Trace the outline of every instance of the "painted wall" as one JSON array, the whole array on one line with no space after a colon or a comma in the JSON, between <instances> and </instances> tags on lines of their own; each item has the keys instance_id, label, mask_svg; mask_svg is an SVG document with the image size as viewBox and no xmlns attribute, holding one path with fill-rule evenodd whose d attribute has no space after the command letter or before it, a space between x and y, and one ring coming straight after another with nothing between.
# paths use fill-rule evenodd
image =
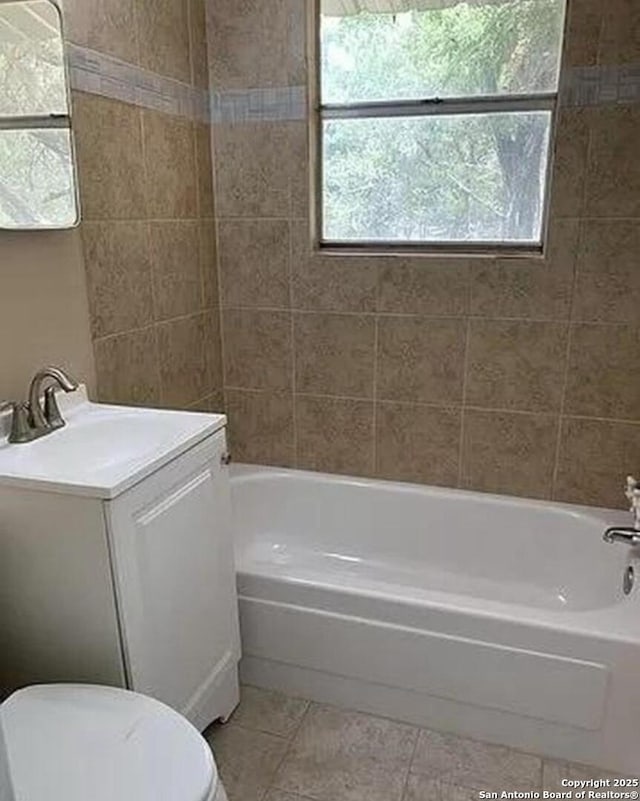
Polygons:
<instances>
[{"instance_id":1,"label":"painted wall","mask_svg":"<svg viewBox=\"0 0 640 801\"><path fill-rule=\"evenodd\" d=\"M81 242L79 231L47 232L0 232L0 399L20 399L26 396L29 381L37 369L49 363L62 366L79 379L93 386L94 372Z\"/></svg>"},{"instance_id":2,"label":"painted wall","mask_svg":"<svg viewBox=\"0 0 640 801\"><path fill-rule=\"evenodd\" d=\"M640 64L640 8L629 0L571 0L562 80L574 86L560 112L552 190L550 244L545 260L334 257L312 253L309 246L304 1L300 0L208 0L211 87L216 91L214 136L219 262L223 328L225 396L236 459L599 505L621 505L624 475L640 469L640 160L640 87L629 66Z\"/></svg>"}]
</instances>

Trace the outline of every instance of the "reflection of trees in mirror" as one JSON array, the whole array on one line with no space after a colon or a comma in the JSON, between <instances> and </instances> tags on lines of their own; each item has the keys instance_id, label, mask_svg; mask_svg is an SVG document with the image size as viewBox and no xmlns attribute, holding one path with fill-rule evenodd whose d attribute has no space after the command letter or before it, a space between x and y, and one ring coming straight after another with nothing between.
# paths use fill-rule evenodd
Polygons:
<instances>
[{"instance_id":1,"label":"reflection of trees in mirror","mask_svg":"<svg viewBox=\"0 0 640 801\"><path fill-rule=\"evenodd\" d=\"M69 129L47 129L49 130L0 131L0 227L35 227L73 224L75 217L75 194L70 133Z\"/></svg>"},{"instance_id":2,"label":"reflection of trees in mirror","mask_svg":"<svg viewBox=\"0 0 640 801\"><path fill-rule=\"evenodd\" d=\"M50 3L31 2L22 4L14 3L0 8L0 48L0 119L3 123L0 132L0 226L9 228L66 227L75 223L76 202L70 131L68 127L50 128L51 115L68 115L62 38L58 25L57 10L52 13ZM42 118L42 127L23 127L19 117Z\"/></svg>"},{"instance_id":3,"label":"reflection of trees in mirror","mask_svg":"<svg viewBox=\"0 0 640 801\"><path fill-rule=\"evenodd\" d=\"M550 112L523 112L385 119L334 120L325 124L324 159L325 239L361 239L451 241L535 241L540 237L551 118ZM349 103L382 100L507 94L514 95L556 91L564 10L564 0L521 0L476 6L463 4L440 10L399 14L362 14L341 18L322 19L322 98L324 103Z\"/></svg>"}]
</instances>

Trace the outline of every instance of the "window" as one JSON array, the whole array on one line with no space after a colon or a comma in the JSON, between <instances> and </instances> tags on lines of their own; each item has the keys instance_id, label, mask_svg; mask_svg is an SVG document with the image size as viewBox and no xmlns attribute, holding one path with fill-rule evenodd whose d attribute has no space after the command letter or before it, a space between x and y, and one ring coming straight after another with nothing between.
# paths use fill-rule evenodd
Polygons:
<instances>
[{"instance_id":1,"label":"window","mask_svg":"<svg viewBox=\"0 0 640 801\"><path fill-rule=\"evenodd\" d=\"M384 245L435 250L538 249L543 245L551 142L557 95L566 0L319 0L319 45L318 184L321 196L318 205L318 230L321 245L366 247Z\"/></svg>"},{"instance_id":2,"label":"window","mask_svg":"<svg viewBox=\"0 0 640 801\"><path fill-rule=\"evenodd\" d=\"M13 229L71 228L78 221L78 209L60 13L56 5L47 0L0 0L0 228Z\"/></svg>"}]
</instances>

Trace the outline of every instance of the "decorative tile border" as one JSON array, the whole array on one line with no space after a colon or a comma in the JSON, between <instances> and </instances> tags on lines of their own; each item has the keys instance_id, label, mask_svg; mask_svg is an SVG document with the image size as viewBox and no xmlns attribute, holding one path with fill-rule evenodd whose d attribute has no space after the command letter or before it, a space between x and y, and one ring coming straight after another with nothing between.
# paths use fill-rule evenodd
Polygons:
<instances>
[{"instance_id":1,"label":"decorative tile border","mask_svg":"<svg viewBox=\"0 0 640 801\"><path fill-rule=\"evenodd\" d=\"M568 70L563 79L560 94L562 104L570 106L595 106L640 103L640 65L636 64L609 66L578 67Z\"/></svg>"},{"instance_id":2,"label":"decorative tile border","mask_svg":"<svg viewBox=\"0 0 640 801\"><path fill-rule=\"evenodd\" d=\"M306 86L294 86L217 92L212 92L211 115L213 123L240 123L305 120L307 113Z\"/></svg>"},{"instance_id":3,"label":"decorative tile border","mask_svg":"<svg viewBox=\"0 0 640 801\"><path fill-rule=\"evenodd\" d=\"M69 43L68 48L71 84L74 89L111 98L142 107L212 124L229 123L233 124L284 121L305 121L307 113L306 86L259 88L208 93L205 91L90 49ZM640 103L640 64L582 67L572 68L563 74L560 90L560 103L565 106L602 106Z\"/></svg>"},{"instance_id":4,"label":"decorative tile border","mask_svg":"<svg viewBox=\"0 0 640 801\"><path fill-rule=\"evenodd\" d=\"M162 76L105 54L69 43L67 47L70 70L70 81L73 89L99 95L149 109L208 123L211 117L208 93L204 91L170 78Z\"/></svg>"}]
</instances>

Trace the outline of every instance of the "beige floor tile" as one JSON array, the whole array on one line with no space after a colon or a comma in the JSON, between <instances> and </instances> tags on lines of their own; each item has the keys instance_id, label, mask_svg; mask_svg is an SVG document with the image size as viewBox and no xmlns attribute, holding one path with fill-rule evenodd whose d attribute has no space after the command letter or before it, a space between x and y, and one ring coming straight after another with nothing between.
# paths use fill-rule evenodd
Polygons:
<instances>
[{"instance_id":1,"label":"beige floor tile","mask_svg":"<svg viewBox=\"0 0 640 801\"><path fill-rule=\"evenodd\" d=\"M345 711L325 706L312 705L293 741L290 749L276 776L274 787L308 797L317 801L400 801L416 739L417 731L413 727L358 713Z\"/></svg>"},{"instance_id":2,"label":"beige floor tile","mask_svg":"<svg viewBox=\"0 0 640 801\"><path fill-rule=\"evenodd\" d=\"M230 801L262 801L287 748L287 741L280 737L261 732L250 731L239 726L212 726L205 734L212 748L220 776Z\"/></svg>"},{"instance_id":3,"label":"beige floor tile","mask_svg":"<svg viewBox=\"0 0 640 801\"><path fill-rule=\"evenodd\" d=\"M231 720L231 724L239 725L244 728L268 733L284 737L289 737L293 735L298 727L310 703L303 699L293 698L281 693L245 685L241 689L241 701Z\"/></svg>"},{"instance_id":4,"label":"beige floor tile","mask_svg":"<svg viewBox=\"0 0 640 801\"><path fill-rule=\"evenodd\" d=\"M420 734L412 766L412 771L446 783L481 790L531 791L540 789L542 768L541 760L537 757L512 750L506 747L435 732L423 730Z\"/></svg>"},{"instance_id":5,"label":"beige floor tile","mask_svg":"<svg viewBox=\"0 0 640 801\"><path fill-rule=\"evenodd\" d=\"M271 790L265 797L264 801L308 801L304 797L299 795L281 791L279 790Z\"/></svg>"},{"instance_id":6,"label":"beige floor tile","mask_svg":"<svg viewBox=\"0 0 640 801\"><path fill-rule=\"evenodd\" d=\"M403 801L478 801L478 791L476 790L438 782L426 776L411 773L408 779Z\"/></svg>"},{"instance_id":7,"label":"beige floor tile","mask_svg":"<svg viewBox=\"0 0 640 801\"><path fill-rule=\"evenodd\" d=\"M550 791L566 791L568 788L562 785L562 779L580 780L605 779L610 779L621 775L602 770L591 766L552 760L545 760L543 766L543 789Z\"/></svg>"}]
</instances>

